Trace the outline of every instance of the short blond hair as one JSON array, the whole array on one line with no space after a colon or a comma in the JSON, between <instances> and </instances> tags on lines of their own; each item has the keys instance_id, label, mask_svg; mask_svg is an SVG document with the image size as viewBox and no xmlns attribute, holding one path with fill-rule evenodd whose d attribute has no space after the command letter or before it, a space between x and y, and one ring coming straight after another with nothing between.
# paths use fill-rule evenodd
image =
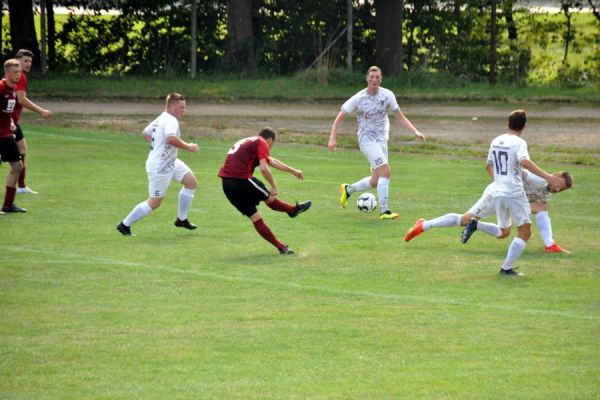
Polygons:
<instances>
[{"instance_id":1,"label":"short blond hair","mask_svg":"<svg viewBox=\"0 0 600 400\"><path fill-rule=\"evenodd\" d=\"M15 67L19 67L20 69L20 64L19 60L13 58L5 61L4 66L4 71L7 72L10 68Z\"/></svg>"},{"instance_id":2,"label":"short blond hair","mask_svg":"<svg viewBox=\"0 0 600 400\"><path fill-rule=\"evenodd\" d=\"M372 72L380 72L378 73L382 74L381 69L379 67L375 66L370 66L372 67L369 67L366 74L367 76Z\"/></svg>"},{"instance_id":3,"label":"short blond hair","mask_svg":"<svg viewBox=\"0 0 600 400\"><path fill-rule=\"evenodd\" d=\"M179 101L185 101L185 97L179 93L173 92L169 94L168 94L166 98L166 103L167 107Z\"/></svg>"}]
</instances>

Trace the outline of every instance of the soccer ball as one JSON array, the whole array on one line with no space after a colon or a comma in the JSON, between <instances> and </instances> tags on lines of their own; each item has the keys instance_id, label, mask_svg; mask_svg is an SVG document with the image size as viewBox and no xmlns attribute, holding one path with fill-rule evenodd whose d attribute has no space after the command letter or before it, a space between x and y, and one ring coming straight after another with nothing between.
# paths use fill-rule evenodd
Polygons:
<instances>
[{"instance_id":1,"label":"soccer ball","mask_svg":"<svg viewBox=\"0 0 600 400\"><path fill-rule=\"evenodd\" d=\"M363 212L370 212L374 210L377 206L377 200L375 196L371 193L367 192L365 192L358 197L357 202L357 209Z\"/></svg>"}]
</instances>

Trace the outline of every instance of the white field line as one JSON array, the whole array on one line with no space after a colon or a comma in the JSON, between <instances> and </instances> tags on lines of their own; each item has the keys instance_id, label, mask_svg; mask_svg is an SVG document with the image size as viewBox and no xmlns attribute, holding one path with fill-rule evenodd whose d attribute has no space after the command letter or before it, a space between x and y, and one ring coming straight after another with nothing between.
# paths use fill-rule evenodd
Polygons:
<instances>
[{"instance_id":1,"label":"white field line","mask_svg":"<svg viewBox=\"0 0 600 400\"><path fill-rule=\"evenodd\" d=\"M337 289L322 285L307 285L286 281L279 281L249 276L235 276L212 272L193 270L188 270L166 265L150 265L145 263L125 261L106 257L88 257L77 253L57 252L44 249L38 249L20 246L0 246L5 255L9 252L43 254L60 258L63 263L75 263L82 262L86 264L92 264L96 263L111 266L121 266L135 268L148 271L155 271L159 270L170 273L202 277L224 282L239 282L286 288L302 291L315 291L336 296L369 298L386 300L401 303L419 303L452 306L470 307L539 316L551 316L583 320L600 321L600 316L579 314L567 311L522 308L505 304L477 303L466 301L432 296L404 295L389 293L381 293L359 290L349 290ZM70 262L64 258L73 258Z\"/></svg>"}]
</instances>

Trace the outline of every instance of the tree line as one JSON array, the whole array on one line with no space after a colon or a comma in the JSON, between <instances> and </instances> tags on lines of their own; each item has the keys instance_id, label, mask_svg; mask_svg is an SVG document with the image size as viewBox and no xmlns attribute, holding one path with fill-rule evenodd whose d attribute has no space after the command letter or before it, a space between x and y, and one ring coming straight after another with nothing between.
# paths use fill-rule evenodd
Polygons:
<instances>
[{"instance_id":1,"label":"tree line","mask_svg":"<svg viewBox=\"0 0 600 400\"><path fill-rule=\"evenodd\" d=\"M522 36L514 14L527 11L515 9L516 0L381 0L362 1L342 0L182 0L176 2L163 0L2 0L2 11L9 13L9 25L3 24L0 51L5 58L18 48L28 48L34 51L38 68L51 71L114 76L133 75L194 76L199 72L227 72L242 75L267 74L290 75L309 68L326 69L342 68L364 70L370 65L378 64L387 75L399 75L405 71L424 70L442 72L475 80L522 82L527 76L531 54L530 44ZM559 0L566 19L564 63L568 63L569 44L572 40L571 12L584 6L584 0ZM58 6L87 10L85 14L71 12L58 26L54 9ZM40 14L42 39L38 42L34 19L36 13ZM585 0L600 21L596 0ZM118 11L109 17L100 15L105 10Z\"/></svg>"}]
</instances>

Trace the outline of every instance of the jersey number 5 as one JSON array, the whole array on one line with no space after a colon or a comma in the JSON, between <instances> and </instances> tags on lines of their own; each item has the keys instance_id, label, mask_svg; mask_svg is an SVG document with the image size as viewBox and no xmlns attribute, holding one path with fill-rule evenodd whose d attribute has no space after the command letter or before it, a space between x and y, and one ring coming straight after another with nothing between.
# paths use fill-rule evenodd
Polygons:
<instances>
[{"instance_id":1,"label":"jersey number 5","mask_svg":"<svg viewBox=\"0 0 600 400\"><path fill-rule=\"evenodd\" d=\"M494 160L495 164L496 174L503 175L507 175L508 173L508 153L504 151L498 151L496 154L496 151L493 151Z\"/></svg>"}]
</instances>

